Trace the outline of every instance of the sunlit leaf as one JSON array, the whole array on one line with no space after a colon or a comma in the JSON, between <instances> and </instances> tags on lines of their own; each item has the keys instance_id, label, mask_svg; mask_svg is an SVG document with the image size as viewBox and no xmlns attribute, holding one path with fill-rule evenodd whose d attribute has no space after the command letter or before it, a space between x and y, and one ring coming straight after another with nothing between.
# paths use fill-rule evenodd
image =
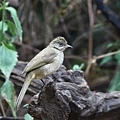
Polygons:
<instances>
[{"instance_id":1,"label":"sunlit leaf","mask_svg":"<svg viewBox=\"0 0 120 120\"><path fill-rule=\"evenodd\" d=\"M12 17L16 27L17 31L20 41L22 41L22 28L19 20L17 16L17 13L15 9L11 7L6 7L6 11L7 10L11 13L11 17Z\"/></svg>"},{"instance_id":2,"label":"sunlit leaf","mask_svg":"<svg viewBox=\"0 0 120 120\"><path fill-rule=\"evenodd\" d=\"M26 115L25 113L24 119L27 120L34 120L34 119L31 115L27 113Z\"/></svg>"},{"instance_id":3,"label":"sunlit leaf","mask_svg":"<svg viewBox=\"0 0 120 120\"><path fill-rule=\"evenodd\" d=\"M9 4L9 2L5 2L5 3L6 8Z\"/></svg>"},{"instance_id":4,"label":"sunlit leaf","mask_svg":"<svg viewBox=\"0 0 120 120\"><path fill-rule=\"evenodd\" d=\"M12 111L14 117L16 117L16 113L14 108L15 108L14 102L15 104L14 97L15 92L14 87L11 81L7 80L6 81L2 86L0 90L0 93L2 97L6 100L10 107Z\"/></svg>"},{"instance_id":5,"label":"sunlit leaf","mask_svg":"<svg viewBox=\"0 0 120 120\"><path fill-rule=\"evenodd\" d=\"M72 69L75 71L78 70L80 70L80 66L78 65L74 65Z\"/></svg>"},{"instance_id":6,"label":"sunlit leaf","mask_svg":"<svg viewBox=\"0 0 120 120\"><path fill-rule=\"evenodd\" d=\"M4 21L4 24L1 20L0 23L0 30L2 30L2 23L3 25L3 33L8 30L8 26Z\"/></svg>"},{"instance_id":7,"label":"sunlit leaf","mask_svg":"<svg viewBox=\"0 0 120 120\"><path fill-rule=\"evenodd\" d=\"M17 52L11 49L10 50L10 45L9 47L4 44L3 43L0 47L0 69L2 72L6 77L7 78L9 78L11 72L13 68L16 64L18 55L17 56Z\"/></svg>"}]
</instances>

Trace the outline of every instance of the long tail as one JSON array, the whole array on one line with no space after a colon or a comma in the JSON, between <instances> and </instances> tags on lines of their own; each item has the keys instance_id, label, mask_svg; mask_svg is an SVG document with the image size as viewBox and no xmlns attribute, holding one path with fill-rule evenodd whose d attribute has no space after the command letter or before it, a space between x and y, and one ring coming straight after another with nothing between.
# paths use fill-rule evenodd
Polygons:
<instances>
[{"instance_id":1,"label":"long tail","mask_svg":"<svg viewBox=\"0 0 120 120\"><path fill-rule=\"evenodd\" d=\"M27 76L22 88L17 99L16 104L16 110L18 110L20 106L24 96L28 88L28 87L33 79L35 78L35 77L34 73L32 76L27 75L29 76Z\"/></svg>"}]
</instances>

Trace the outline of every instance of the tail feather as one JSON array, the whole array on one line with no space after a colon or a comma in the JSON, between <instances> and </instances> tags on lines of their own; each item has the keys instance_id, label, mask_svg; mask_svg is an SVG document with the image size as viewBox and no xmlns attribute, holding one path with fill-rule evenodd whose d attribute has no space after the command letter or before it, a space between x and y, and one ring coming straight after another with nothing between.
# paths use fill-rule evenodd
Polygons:
<instances>
[{"instance_id":1,"label":"tail feather","mask_svg":"<svg viewBox=\"0 0 120 120\"><path fill-rule=\"evenodd\" d=\"M30 79L29 75L26 79L20 92L16 102L16 110L18 110L20 106L24 96L28 88L28 87L33 79L34 79L35 75L33 75Z\"/></svg>"}]
</instances>

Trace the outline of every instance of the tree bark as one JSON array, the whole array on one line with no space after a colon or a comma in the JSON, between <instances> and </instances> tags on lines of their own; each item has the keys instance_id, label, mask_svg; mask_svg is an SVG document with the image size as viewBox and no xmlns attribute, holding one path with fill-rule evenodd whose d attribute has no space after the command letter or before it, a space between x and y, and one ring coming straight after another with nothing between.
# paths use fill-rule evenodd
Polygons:
<instances>
[{"instance_id":1,"label":"tree bark","mask_svg":"<svg viewBox=\"0 0 120 120\"><path fill-rule=\"evenodd\" d=\"M83 73L82 71L76 71L68 70L63 66L61 66L59 70L50 76L42 80L46 83L45 84L43 88L43 84L40 80L32 82L28 90L28 93L34 95L30 101L29 107L28 108L28 112L33 116L35 120L102 120L119 120L120 118L120 92L104 93L91 91L84 78ZM24 81L24 76L20 76L20 75L26 64L26 63L22 62L18 62L11 75L11 79L15 85L16 88L21 88L22 85ZM3 77L0 73L0 78L4 78Z\"/></svg>"}]
</instances>

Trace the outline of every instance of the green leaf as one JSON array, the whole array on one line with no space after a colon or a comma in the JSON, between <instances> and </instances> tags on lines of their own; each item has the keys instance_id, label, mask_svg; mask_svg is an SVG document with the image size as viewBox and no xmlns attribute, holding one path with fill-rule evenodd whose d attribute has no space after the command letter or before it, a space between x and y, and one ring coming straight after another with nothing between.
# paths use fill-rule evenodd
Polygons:
<instances>
[{"instance_id":1,"label":"green leaf","mask_svg":"<svg viewBox=\"0 0 120 120\"><path fill-rule=\"evenodd\" d=\"M73 71L79 70L83 69L83 68L85 65L83 62L80 66L76 64L74 65L72 69L73 69Z\"/></svg>"},{"instance_id":2,"label":"green leaf","mask_svg":"<svg viewBox=\"0 0 120 120\"><path fill-rule=\"evenodd\" d=\"M0 11L3 10L3 7L0 7Z\"/></svg>"},{"instance_id":3,"label":"green leaf","mask_svg":"<svg viewBox=\"0 0 120 120\"><path fill-rule=\"evenodd\" d=\"M14 23L8 20L7 19L7 23L9 28L10 33L14 36L16 36L16 28Z\"/></svg>"},{"instance_id":4,"label":"green leaf","mask_svg":"<svg viewBox=\"0 0 120 120\"><path fill-rule=\"evenodd\" d=\"M11 50L16 51L16 48L15 47L11 42L7 44L3 42L3 43L7 48Z\"/></svg>"},{"instance_id":5,"label":"green leaf","mask_svg":"<svg viewBox=\"0 0 120 120\"><path fill-rule=\"evenodd\" d=\"M7 78L9 78L10 74L12 70L16 64L18 55L17 56L17 52L12 50L12 48L11 50L9 45L9 47L7 46L3 43L2 44L0 47L0 69L2 72L6 77Z\"/></svg>"},{"instance_id":6,"label":"green leaf","mask_svg":"<svg viewBox=\"0 0 120 120\"><path fill-rule=\"evenodd\" d=\"M80 66L80 70L83 69L83 68L85 65L83 62Z\"/></svg>"},{"instance_id":7,"label":"green leaf","mask_svg":"<svg viewBox=\"0 0 120 120\"><path fill-rule=\"evenodd\" d=\"M110 92L115 91L119 91L120 89L120 66L119 68L116 72L113 78L109 88L108 91Z\"/></svg>"},{"instance_id":8,"label":"green leaf","mask_svg":"<svg viewBox=\"0 0 120 120\"><path fill-rule=\"evenodd\" d=\"M116 54L115 57L119 64L120 62L120 52Z\"/></svg>"},{"instance_id":9,"label":"green leaf","mask_svg":"<svg viewBox=\"0 0 120 120\"><path fill-rule=\"evenodd\" d=\"M72 69L74 70L72 71L80 70L80 66L78 65L74 65Z\"/></svg>"},{"instance_id":10,"label":"green leaf","mask_svg":"<svg viewBox=\"0 0 120 120\"><path fill-rule=\"evenodd\" d=\"M4 21L4 24L1 20L0 23L0 32L2 29L2 23L3 25L3 33L8 30L8 26Z\"/></svg>"},{"instance_id":11,"label":"green leaf","mask_svg":"<svg viewBox=\"0 0 120 120\"><path fill-rule=\"evenodd\" d=\"M14 99L15 89L14 91L14 86L11 81L7 80L6 80L4 84L2 86L0 90L0 93L3 98L7 101L12 111L13 116L16 117L15 107L14 103L15 103Z\"/></svg>"},{"instance_id":12,"label":"green leaf","mask_svg":"<svg viewBox=\"0 0 120 120\"><path fill-rule=\"evenodd\" d=\"M25 113L24 119L27 120L34 120L34 119L31 115L27 113L26 115Z\"/></svg>"},{"instance_id":13,"label":"green leaf","mask_svg":"<svg viewBox=\"0 0 120 120\"><path fill-rule=\"evenodd\" d=\"M113 43L109 43L107 46L107 48L109 48L113 46L114 44Z\"/></svg>"},{"instance_id":14,"label":"green leaf","mask_svg":"<svg viewBox=\"0 0 120 120\"><path fill-rule=\"evenodd\" d=\"M6 8L9 4L9 2L5 2L5 3Z\"/></svg>"},{"instance_id":15,"label":"green leaf","mask_svg":"<svg viewBox=\"0 0 120 120\"><path fill-rule=\"evenodd\" d=\"M104 58L103 58L100 64L101 66L110 61L111 59L112 61L112 56L108 56Z\"/></svg>"},{"instance_id":16,"label":"green leaf","mask_svg":"<svg viewBox=\"0 0 120 120\"><path fill-rule=\"evenodd\" d=\"M11 17L12 17L16 27L17 31L20 41L22 41L22 28L19 20L17 16L17 13L15 9L11 7L6 7L6 11L7 10L11 13Z\"/></svg>"},{"instance_id":17,"label":"green leaf","mask_svg":"<svg viewBox=\"0 0 120 120\"><path fill-rule=\"evenodd\" d=\"M16 27L14 23L8 20L7 21L9 31L11 34L10 42L11 41L12 42L14 42L17 36L16 31Z\"/></svg>"},{"instance_id":18,"label":"green leaf","mask_svg":"<svg viewBox=\"0 0 120 120\"><path fill-rule=\"evenodd\" d=\"M26 108L27 108L29 104L24 104L23 107Z\"/></svg>"}]
</instances>

